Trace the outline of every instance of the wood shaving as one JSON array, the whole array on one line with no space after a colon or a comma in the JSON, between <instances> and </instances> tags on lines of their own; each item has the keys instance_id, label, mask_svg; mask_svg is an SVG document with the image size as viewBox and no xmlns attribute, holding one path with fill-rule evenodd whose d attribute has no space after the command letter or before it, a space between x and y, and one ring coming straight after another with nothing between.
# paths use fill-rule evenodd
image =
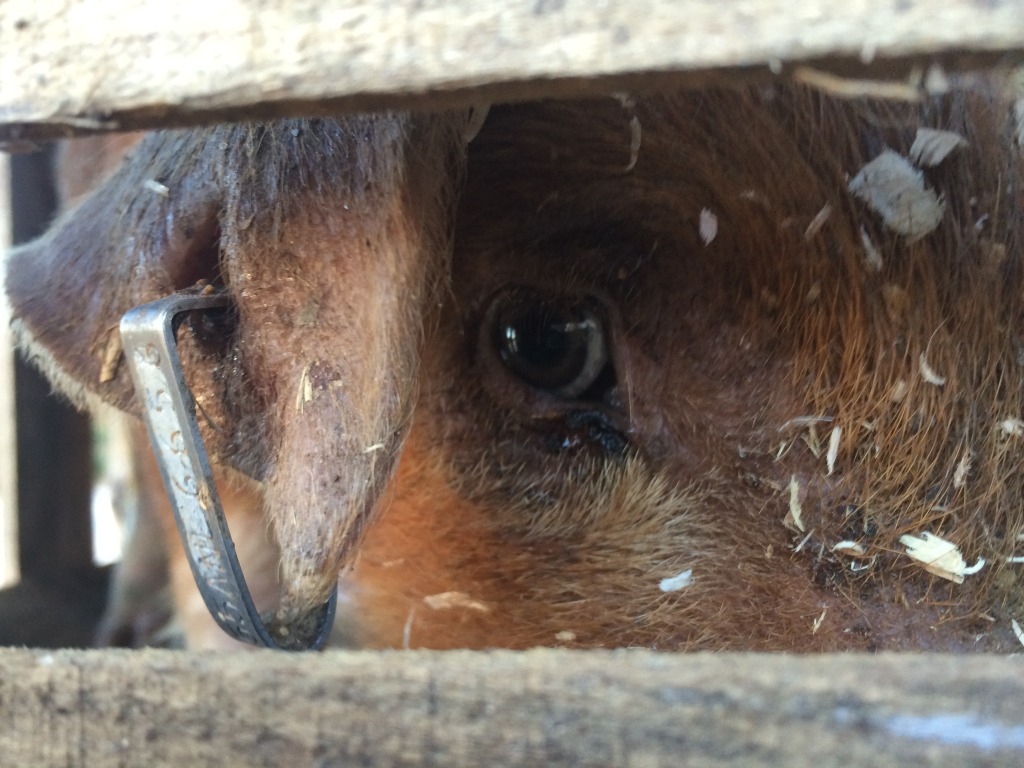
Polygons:
<instances>
[{"instance_id":1,"label":"wood shaving","mask_svg":"<svg viewBox=\"0 0 1024 768\"><path fill-rule=\"evenodd\" d=\"M416 606L414 605L410 610L403 628L403 642L402 646L404 650L410 650L411 632L416 612Z\"/></svg>"},{"instance_id":2,"label":"wood shaving","mask_svg":"<svg viewBox=\"0 0 1024 768\"><path fill-rule=\"evenodd\" d=\"M880 252L865 229L861 226L860 231L861 240L865 253L865 263L872 269L877 272L881 271L884 265L882 257Z\"/></svg>"},{"instance_id":3,"label":"wood shaving","mask_svg":"<svg viewBox=\"0 0 1024 768\"><path fill-rule=\"evenodd\" d=\"M920 167L932 167L941 163L950 153L959 148L967 145L966 139L958 133L947 131L924 128L919 128L909 152L909 160Z\"/></svg>"},{"instance_id":4,"label":"wood shaving","mask_svg":"<svg viewBox=\"0 0 1024 768\"><path fill-rule=\"evenodd\" d=\"M640 121L638 117L634 115L630 118L629 125L631 134L630 147L630 158L629 162L624 170L627 172L632 171L635 167L637 162L642 140L642 129Z\"/></svg>"},{"instance_id":5,"label":"wood shaving","mask_svg":"<svg viewBox=\"0 0 1024 768\"><path fill-rule=\"evenodd\" d=\"M807 426L811 426L818 423L831 423L834 417L826 416L800 416L789 419L779 427L779 432L784 431L791 427L796 426L800 427Z\"/></svg>"},{"instance_id":6,"label":"wood shaving","mask_svg":"<svg viewBox=\"0 0 1024 768\"><path fill-rule=\"evenodd\" d=\"M464 593L455 591L450 591L427 596L423 598L423 602L430 608L434 610L447 610L455 608L463 608L473 610L480 612L489 612L490 608L482 602L473 599Z\"/></svg>"},{"instance_id":7,"label":"wood shaving","mask_svg":"<svg viewBox=\"0 0 1024 768\"><path fill-rule=\"evenodd\" d=\"M966 449L954 472L953 479L953 485L956 490L964 486L972 465L971 456L971 451Z\"/></svg>"},{"instance_id":8,"label":"wood shaving","mask_svg":"<svg viewBox=\"0 0 1024 768\"><path fill-rule=\"evenodd\" d=\"M806 241L812 240L821 230L832 214L832 206L826 203L809 224L804 233L804 237Z\"/></svg>"},{"instance_id":9,"label":"wood shaving","mask_svg":"<svg viewBox=\"0 0 1024 768\"><path fill-rule=\"evenodd\" d=\"M816 459L820 458L822 451L815 424L811 423L809 426L806 434L802 435L803 440Z\"/></svg>"},{"instance_id":10,"label":"wood shaving","mask_svg":"<svg viewBox=\"0 0 1024 768\"><path fill-rule=\"evenodd\" d=\"M1016 637L1021 644L1024 645L1024 630L1022 630L1021 626L1017 620L1011 618L1011 626Z\"/></svg>"},{"instance_id":11,"label":"wood shaving","mask_svg":"<svg viewBox=\"0 0 1024 768\"><path fill-rule=\"evenodd\" d=\"M463 134L463 139L466 144L470 143L476 138L483 126L489 113L490 103L473 104L470 108L466 127Z\"/></svg>"},{"instance_id":12,"label":"wood shaving","mask_svg":"<svg viewBox=\"0 0 1024 768\"><path fill-rule=\"evenodd\" d=\"M837 543L830 548L832 552L840 551L855 556L862 556L866 555L866 551L863 545L858 542L850 540L845 540Z\"/></svg>"},{"instance_id":13,"label":"wood shaving","mask_svg":"<svg viewBox=\"0 0 1024 768\"><path fill-rule=\"evenodd\" d=\"M739 193L740 198L758 205L769 211L772 207L769 200L764 194L752 189L748 189Z\"/></svg>"},{"instance_id":14,"label":"wood shaving","mask_svg":"<svg viewBox=\"0 0 1024 768\"><path fill-rule=\"evenodd\" d=\"M803 538L793 550L795 553L799 553L811 538L814 532L813 529Z\"/></svg>"},{"instance_id":15,"label":"wood shaving","mask_svg":"<svg viewBox=\"0 0 1024 768\"><path fill-rule=\"evenodd\" d=\"M672 592L681 590L691 585L693 580L692 569L688 569L675 576L663 579L659 583L659 589L663 592Z\"/></svg>"},{"instance_id":16,"label":"wood shaving","mask_svg":"<svg viewBox=\"0 0 1024 768\"><path fill-rule=\"evenodd\" d=\"M930 573L962 585L965 576L977 573L986 564L984 558L980 558L973 566L968 567L956 546L952 543L928 532L923 532L919 537L907 534L900 537L900 543L907 547L906 554L919 563Z\"/></svg>"},{"instance_id":17,"label":"wood shaving","mask_svg":"<svg viewBox=\"0 0 1024 768\"><path fill-rule=\"evenodd\" d=\"M1013 417L1002 420L999 425L1002 432L1008 436L1019 437L1024 435L1024 421L1018 418Z\"/></svg>"},{"instance_id":18,"label":"wood shaving","mask_svg":"<svg viewBox=\"0 0 1024 768\"><path fill-rule=\"evenodd\" d=\"M928 94L932 96L940 96L948 93L951 87L949 80L942 67L937 64L933 64L927 71L924 81L924 87Z\"/></svg>"},{"instance_id":19,"label":"wood shaving","mask_svg":"<svg viewBox=\"0 0 1024 768\"><path fill-rule=\"evenodd\" d=\"M832 475L835 467L835 463L838 456L842 432L842 428L838 425L833 428L830 436L828 452L826 456L827 470L827 475Z\"/></svg>"},{"instance_id":20,"label":"wood shaving","mask_svg":"<svg viewBox=\"0 0 1024 768\"><path fill-rule=\"evenodd\" d=\"M108 334L104 350L102 363L99 378L99 383L105 383L114 379L123 356L123 343L119 331L115 329Z\"/></svg>"},{"instance_id":21,"label":"wood shaving","mask_svg":"<svg viewBox=\"0 0 1024 768\"><path fill-rule=\"evenodd\" d=\"M148 179L143 182L144 188L162 197L169 197L170 188L154 179Z\"/></svg>"},{"instance_id":22,"label":"wood shaving","mask_svg":"<svg viewBox=\"0 0 1024 768\"><path fill-rule=\"evenodd\" d=\"M823 609L822 613L816 618L812 624L811 634L813 635L817 633L821 626L827 613L827 609Z\"/></svg>"},{"instance_id":23,"label":"wood shaving","mask_svg":"<svg viewBox=\"0 0 1024 768\"><path fill-rule=\"evenodd\" d=\"M304 404L311 401L313 396L312 385L309 375L311 364L307 363L304 367L300 376L300 380L296 397L295 410L301 413L304 409Z\"/></svg>"},{"instance_id":24,"label":"wood shaving","mask_svg":"<svg viewBox=\"0 0 1024 768\"><path fill-rule=\"evenodd\" d=\"M789 510L783 522L787 527L794 528L804 534L805 528L802 519L802 509L799 497L800 487L795 475L792 475L789 487Z\"/></svg>"},{"instance_id":25,"label":"wood shaving","mask_svg":"<svg viewBox=\"0 0 1024 768\"><path fill-rule=\"evenodd\" d=\"M838 98L854 99L873 98L896 101L917 102L922 99L921 90L918 85L921 75L913 73L907 81L881 81L846 78L806 66L797 66L793 72L793 79L797 81L818 89Z\"/></svg>"},{"instance_id":26,"label":"wood shaving","mask_svg":"<svg viewBox=\"0 0 1024 768\"><path fill-rule=\"evenodd\" d=\"M906 381L901 379L897 381L889 395L890 400L894 403L901 403L905 398L909 388Z\"/></svg>"},{"instance_id":27,"label":"wood shaving","mask_svg":"<svg viewBox=\"0 0 1024 768\"><path fill-rule=\"evenodd\" d=\"M848 190L877 213L888 228L912 241L925 236L937 228L945 211L944 201L932 190L926 189L923 174L905 158L890 150L885 150L878 157L866 164L848 185Z\"/></svg>"},{"instance_id":28,"label":"wood shaving","mask_svg":"<svg viewBox=\"0 0 1024 768\"><path fill-rule=\"evenodd\" d=\"M718 220L716 215L705 207L700 213L699 224L699 232L702 240L706 247L716 238L718 231Z\"/></svg>"},{"instance_id":29,"label":"wood shaving","mask_svg":"<svg viewBox=\"0 0 1024 768\"><path fill-rule=\"evenodd\" d=\"M920 373L924 381L935 386L942 387L947 381L946 377L940 375L928 364L924 351L919 356Z\"/></svg>"}]
</instances>

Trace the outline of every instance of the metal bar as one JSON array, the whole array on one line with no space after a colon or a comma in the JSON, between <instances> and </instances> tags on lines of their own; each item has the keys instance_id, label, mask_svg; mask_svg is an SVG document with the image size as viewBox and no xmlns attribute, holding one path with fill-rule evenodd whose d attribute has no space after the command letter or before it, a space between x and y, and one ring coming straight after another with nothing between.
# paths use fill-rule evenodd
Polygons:
<instances>
[{"instance_id":1,"label":"metal bar","mask_svg":"<svg viewBox=\"0 0 1024 768\"><path fill-rule=\"evenodd\" d=\"M120 328L124 350L164 482L199 590L215 621L232 637L255 645L288 650L320 649L331 631L337 592L315 615L298 626L286 626L271 622L265 623L253 603L238 561L199 430L194 401L187 387L176 349L176 317L186 312L215 310L230 304L226 294L192 289L132 309L123 316Z\"/></svg>"}]
</instances>

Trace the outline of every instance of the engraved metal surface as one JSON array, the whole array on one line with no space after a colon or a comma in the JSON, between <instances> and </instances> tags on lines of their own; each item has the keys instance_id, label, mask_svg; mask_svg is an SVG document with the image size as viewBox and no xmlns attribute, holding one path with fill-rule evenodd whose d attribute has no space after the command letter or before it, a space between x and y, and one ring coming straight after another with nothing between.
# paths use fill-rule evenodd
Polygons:
<instances>
[{"instance_id":1,"label":"engraved metal surface","mask_svg":"<svg viewBox=\"0 0 1024 768\"><path fill-rule=\"evenodd\" d=\"M176 317L186 312L218 310L230 304L226 294L197 289L186 290L130 310L123 316L120 326L124 352L138 396L142 399L144 416L192 571L205 603L219 626L236 639L256 645L287 650L309 650L321 648L330 632L336 604L336 590L315 616L305 618L297 625L287 626L265 623L253 604L230 536L199 430L194 400L186 385L176 347Z\"/></svg>"}]
</instances>

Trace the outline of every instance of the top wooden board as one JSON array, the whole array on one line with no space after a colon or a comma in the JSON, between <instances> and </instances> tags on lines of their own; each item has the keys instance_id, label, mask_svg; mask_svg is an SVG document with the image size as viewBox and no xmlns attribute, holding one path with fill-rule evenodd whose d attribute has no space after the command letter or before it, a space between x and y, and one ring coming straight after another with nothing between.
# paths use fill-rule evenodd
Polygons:
<instances>
[{"instance_id":1,"label":"top wooden board","mask_svg":"<svg viewBox=\"0 0 1024 768\"><path fill-rule=\"evenodd\" d=\"M600 93L679 84L692 85L789 73L794 63L826 63L829 70L905 79L913 66L939 61L950 68L1019 60L1024 43L1024 0L944 0L940 2L917 0L799 0L782 4L769 0L624 0L618 3L583 0L5 0L0 3L0 141L97 131L346 110L465 105L475 102Z\"/></svg>"}]
</instances>

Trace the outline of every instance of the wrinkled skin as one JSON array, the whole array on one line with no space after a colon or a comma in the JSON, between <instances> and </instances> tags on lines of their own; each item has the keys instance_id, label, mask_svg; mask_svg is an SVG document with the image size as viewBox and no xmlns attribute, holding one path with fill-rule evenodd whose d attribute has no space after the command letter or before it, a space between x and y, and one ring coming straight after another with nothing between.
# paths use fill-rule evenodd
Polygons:
<instances>
[{"instance_id":1,"label":"wrinkled skin","mask_svg":"<svg viewBox=\"0 0 1024 768\"><path fill-rule=\"evenodd\" d=\"M190 382L210 423L204 437L221 460L262 483L233 513L250 521L262 504L281 553L281 598L289 611L308 611L341 577L337 644L374 647L611 646L801 650L908 648L1002 651L1013 647L1010 618L1022 615L1018 566L1006 560L1024 551L1019 462L1024 439L1000 424L1024 416L1022 381L1021 161L1010 93L998 80L972 80L920 104L839 103L819 93L781 88L493 108L468 148L463 116L348 118L164 134L147 139L115 177L43 240L14 254L8 286L26 345L72 397L134 409L124 370L101 384L97 375L111 328L124 309L203 278L225 283L237 310L233 322L208 329L198 320L180 335ZM910 242L846 189L850 178L886 147L906 155L919 126L956 131L968 141L924 176L946 205L937 228ZM982 570L957 584L928 573L906 555L900 536L927 531L946 538ZM139 191L147 178L167 186L167 197ZM82 284L105 286L82 299ZM667 592L659 584L689 571Z\"/></svg>"}]
</instances>

